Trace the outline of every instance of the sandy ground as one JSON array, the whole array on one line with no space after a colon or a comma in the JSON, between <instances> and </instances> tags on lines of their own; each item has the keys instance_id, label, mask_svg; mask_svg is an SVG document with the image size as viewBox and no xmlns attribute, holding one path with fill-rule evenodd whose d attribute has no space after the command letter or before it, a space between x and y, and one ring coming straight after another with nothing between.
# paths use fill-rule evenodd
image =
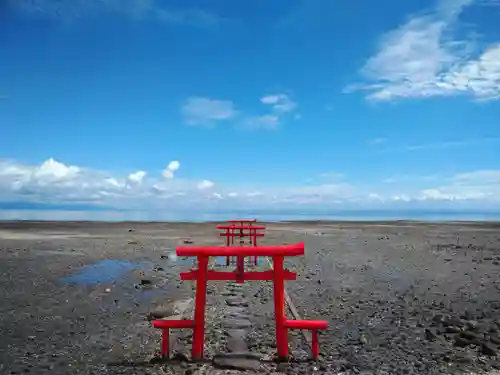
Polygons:
<instances>
[{"instance_id":1,"label":"sandy ground","mask_svg":"<svg viewBox=\"0 0 500 375\"><path fill-rule=\"evenodd\" d=\"M307 318L328 319L329 329L320 336L322 361L318 364L297 361L286 365L266 365L256 372L376 374L448 374L492 371L500 367L497 354L500 344L500 225L492 223L461 223L435 224L411 222L373 223L298 222L269 224L264 243L295 243L305 241L306 257L288 259L287 265L298 273L298 280L287 282L287 288L300 314ZM27 222L0 222L0 373L67 374L143 374L210 372L211 367L186 364L175 366L147 363L159 348L159 336L146 318L149 312L157 308L174 310L193 297L192 284L179 281L178 272L189 266L168 257L187 236L200 245L222 244L214 224L160 223ZM245 284L243 295L251 301L253 330L248 336L250 350L270 356L273 351L272 290L269 283ZM214 307L208 316L207 344L220 347L223 335L218 307L226 285L219 283L210 288L209 305ZM290 333L291 349L298 360L307 358L307 346L298 333ZM179 345L189 353L189 339L184 339ZM207 355L211 357L219 348L207 348ZM121 363L136 364L137 367L117 366Z\"/></svg>"}]
</instances>

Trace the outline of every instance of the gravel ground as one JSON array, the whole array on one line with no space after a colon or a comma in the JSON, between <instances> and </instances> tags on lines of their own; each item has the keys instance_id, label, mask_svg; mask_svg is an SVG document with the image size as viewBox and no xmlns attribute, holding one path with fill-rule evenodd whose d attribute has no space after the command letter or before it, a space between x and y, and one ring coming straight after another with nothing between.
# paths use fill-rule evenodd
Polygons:
<instances>
[{"instance_id":1,"label":"gravel ground","mask_svg":"<svg viewBox=\"0 0 500 375\"><path fill-rule=\"evenodd\" d=\"M306 257L287 259L289 268L298 272L298 280L287 282L288 291L303 318L329 320L329 329L320 336L322 359L319 364L306 362L309 349L299 332L289 332L290 346L295 360L288 364L263 363L254 373L329 374L455 374L490 371L500 368L497 352L500 346L500 294L498 277L500 269L500 225L472 223L432 224L403 222L389 223L339 223L318 222L269 224L264 243L293 243L305 241ZM194 364L178 361L174 364L150 363L159 347L159 332L153 329L146 316L152 311L164 311L166 316L174 314L193 297L193 283L179 281L178 272L189 267L180 259L174 260L168 255L188 237L200 245L220 244L214 224L158 223L21 222L14 223L2 222L0 226L0 333L0 373L67 374L177 374L238 373L233 371L215 369L209 362ZM269 360L275 353L272 290L269 282L253 282L238 290L239 297L249 302L246 313L253 326L245 331L245 340L249 350ZM214 283L209 286L207 317L207 358L228 350L227 320L228 308L224 292L233 291L231 284ZM175 347L179 357L190 352L190 332L180 331Z\"/></svg>"}]
</instances>

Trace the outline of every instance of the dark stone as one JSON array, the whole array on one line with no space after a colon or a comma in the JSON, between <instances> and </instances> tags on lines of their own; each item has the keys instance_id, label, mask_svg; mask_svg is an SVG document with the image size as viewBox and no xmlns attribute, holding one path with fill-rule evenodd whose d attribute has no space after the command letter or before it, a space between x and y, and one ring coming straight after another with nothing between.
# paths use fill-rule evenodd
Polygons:
<instances>
[{"instance_id":1,"label":"dark stone","mask_svg":"<svg viewBox=\"0 0 500 375\"><path fill-rule=\"evenodd\" d=\"M456 337L455 340L454 345L458 347L465 347L472 344L473 343L469 340L465 338L458 336L460 337Z\"/></svg>"},{"instance_id":2,"label":"dark stone","mask_svg":"<svg viewBox=\"0 0 500 375\"><path fill-rule=\"evenodd\" d=\"M171 359L175 361L185 362L189 362L189 360L185 354L178 352L176 352L172 357Z\"/></svg>"},{"instance_id":3,"label":"dark stone","mask_svg":"<svg viewBox=\"0 0 500 375\"><path fill-rule=\"evenodd\" d=\"M437 335L434 331L434 330L426 328L425 331L425 338L429 341L433 341L437 339Z\"/></svg>"},{"instance_id":4,"label":"dark stone","mask_svg":"<svg viewBox=\"0 0 500 375\"><path fill-rule=\"evenodd\" d=\"M439 315L436 315L432 318L433 322L440 324L444 322L444 318L443 315L437 314Z\"/></svg>"},{"instance_id":5,"label":"dark stone","mask_svg":"<svg viewBox=\"0 0 500 375\"><path fill-rule=\"evenodd\" d=\"M140 285L144 286L145 285L152 285L152 281L148 279L141 279L140 284Z\"/></svg>"},{"instance_id":6,"label":"dark stone","mask_svg":"<svg viewBox=\"0 0 500 375\"><path fill-rule=\"evenodd\" d=\"M464 331L459 334L464 338L468 340L478 342L476 341L480 341L484 338L482 336L473 332L468 331Z\"/></svg>"},{"instance_id":7,"label":"dark stone","mask_svg":"<svg viewBox=\"0 0 500 375\"><path fill-rule=\"evenodd\" d=\"M214 356L212 362L214 367L222 369L248 370L258 371L260 367L260 361L259 357L254 354L250 353L230 353L228 354L218 354Z\"/></svg>"},{"instance_id":8,"label":"dark stone","mask_svg":"<svg viewBox=\"0 0 500 375\"><path fill-rule=\"evenodd\" d=\"M445 334L446 333L459 333L463 331L459 328L454 326L449 326L444 329Z\"/></svg>"},{"instance_id":9,"label":"dark stone","mask_svg":"<svg viewBox=\"0 0 500 375\"><path fill-rule=\"evenodd\" d=\"M497 345L500 345L500 338L497 336L491 336L490 339L491 342Z\"/></svg>"},{"instance_id":10,"label":"dark stone","mask_svg":"<svg viewBox=\"0 0 500 375\"><path fill-rule=\"evenodd\" d=\"M481 348L481 353L485 355L492 356L496 356L497 352L497 349L491 345L487 343L482 343Z\"/></svg>"}]
</instances>

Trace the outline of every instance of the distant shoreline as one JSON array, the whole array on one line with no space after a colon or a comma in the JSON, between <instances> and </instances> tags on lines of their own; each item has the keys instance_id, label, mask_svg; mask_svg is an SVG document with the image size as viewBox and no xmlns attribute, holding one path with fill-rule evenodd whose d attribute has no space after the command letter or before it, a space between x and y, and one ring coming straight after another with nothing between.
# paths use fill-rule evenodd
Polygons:
<instances>
[{"instance_id":1,"label":"distant shoreline","mask_svg":"<svg viewBox=\"0 0 500 375\"><path fill-rule=\"evenodd\" d=\"M372 225L445 225L468 225L472 226L491 225L500 225L500 220L419 220L405 219L383 220L355 220L357 219L349 220L293 220L271 221L260 221L257 217L257 222L261 224L280 225L286 224L299 225ZM202 224L213 225L226 221L228 220L186 221L175 220L169 221L139 221L123 220L119 221L97 220L26 220L22 219L16 220L6 220L0 219L0 228L2 225L31 224L39 224L43 225L52 224L56 225L59 224L73 226L84 225L103 224L111 226L132 225L159 225L163 224L168 225L204 225Z\"/></svg>"}]
</instances>

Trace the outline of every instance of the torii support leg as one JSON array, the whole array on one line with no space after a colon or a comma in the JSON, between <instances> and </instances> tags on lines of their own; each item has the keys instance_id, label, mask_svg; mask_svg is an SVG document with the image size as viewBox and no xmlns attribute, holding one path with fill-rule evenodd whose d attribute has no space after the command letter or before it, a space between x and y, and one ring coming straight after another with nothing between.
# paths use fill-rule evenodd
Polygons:
<instances>
[{"instance_id":1,"label":"torii support leg","mask_svg":"<svg viewBox=\"0 0 500 375\"><path fill-rule=\"evenodd\" d=\"M204 345L205 317L207 283L208 265L208 256L198 256L198 264L199 272L196 281L196 290L195 305L194 320L195 322L194 327L192 349L192 359L198 360L203 358Z\"/></svg>"},{"instance_id":2,"label":"torii support leg","mask_svg":"<svg viewBox=\"0 0 500 375\"><path fill-rule=\"evenodd\" d=\"M288 339L287 335L285 306L284 289L284 285L283 264L284 266L283 256L274 256L273 258L274 284L275 323L276 325L276 342L279 360L287 360L289 356Z\"/></svg>"}]
</instances>

